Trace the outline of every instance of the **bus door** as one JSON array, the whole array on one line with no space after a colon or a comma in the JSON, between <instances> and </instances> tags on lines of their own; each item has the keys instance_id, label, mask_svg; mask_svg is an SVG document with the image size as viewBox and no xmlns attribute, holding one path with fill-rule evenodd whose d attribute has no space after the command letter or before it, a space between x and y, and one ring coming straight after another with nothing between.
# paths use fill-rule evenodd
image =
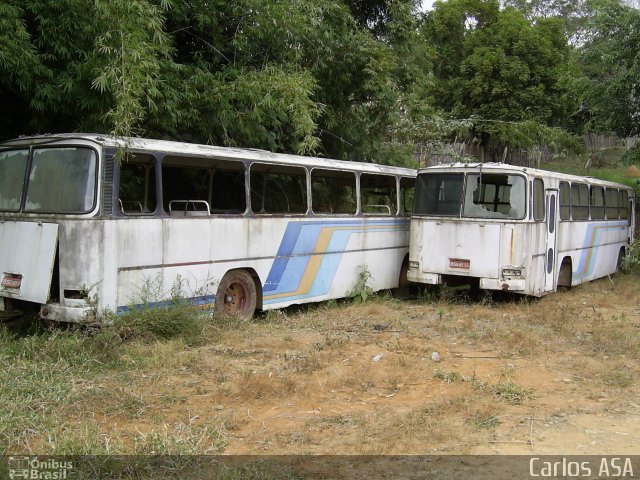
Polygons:
<instances>
[{"instance_id":1,"label":"bus door","mask_svg":"<svg viewBox=\"0 0 640 480\"><path fill-rule=\"evenodd\" d=\"M556 276L556 256L556 244L558 222L557 207L558 190L546 189L546 207L547 211L546 220L546 245L545 268L545 286L544 291L554 291L554 283Z\"/></svg>"}]
</instances>

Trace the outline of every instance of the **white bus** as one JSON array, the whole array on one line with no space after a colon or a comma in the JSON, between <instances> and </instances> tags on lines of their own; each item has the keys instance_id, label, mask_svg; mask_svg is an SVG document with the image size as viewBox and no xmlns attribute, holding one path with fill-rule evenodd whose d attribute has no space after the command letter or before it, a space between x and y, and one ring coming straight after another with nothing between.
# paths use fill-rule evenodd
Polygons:
<instances>
[{"instance_id":1,"label":"white bus","mask_svg":"<svg viewBox=\"0 0 640 480\"><path fill-rule=\"evenodd\" d=\"M558 286L572 286L608 275L618 270L634 234L635 202L633 190L628 186L594 179L502 164L455 164L430 167L419 171L416 186L414 211L411 219L410 256L408 280L424 284L470 285L481 289L510 291L538 297L556 290Z\"/></svg>"},{"instance_id":2,"label":"white bus","mask_svg":"<svg viewBox=\"0 0 640 480\"><path fill-rule=\"evenodd\" d=\"M194 304L215 304L216 312L250 318L256 309L263 310L348 296L365 270L370 276L368 286L376 290L398 287L408 264L409 216L413 201L416 170L397 167L277 154L267 152L134 138L122 139L92 134L58 134L22 138L0 143L0 310L37 310L43 319L68 322L99 322L109 316L105 312L125 312L133 306L161 303L179 294Z\"/></svg>"}]
</instances>

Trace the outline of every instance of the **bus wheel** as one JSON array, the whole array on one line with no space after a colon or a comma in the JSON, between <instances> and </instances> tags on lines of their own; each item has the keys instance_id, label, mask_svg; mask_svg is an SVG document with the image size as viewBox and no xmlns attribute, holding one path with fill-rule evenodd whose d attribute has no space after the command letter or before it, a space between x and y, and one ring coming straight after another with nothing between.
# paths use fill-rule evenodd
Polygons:
<instances>
[{"instance_id":1,"label":"bus wheel","mask_svg":"<svg viewBox=\"0 0 640 480\"><path fill-rule=\"evenodd\" d=\"M236 317L242 320L248 320L252 318L256 308L257 297L256 286L252 277L249 273L244 270L232 270L225 274L218 287L216 295L215 307L216 313L225 316L231 316Z\"/></svg>"}]
</instances>

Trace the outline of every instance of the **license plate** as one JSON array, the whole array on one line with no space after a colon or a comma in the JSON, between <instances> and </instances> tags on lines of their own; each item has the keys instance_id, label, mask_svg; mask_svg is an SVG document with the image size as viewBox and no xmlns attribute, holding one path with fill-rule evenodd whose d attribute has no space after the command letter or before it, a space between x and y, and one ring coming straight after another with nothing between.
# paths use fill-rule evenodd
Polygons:
<instances>
[{"instance_id":1,"label":"license plate","mask_svg":"<svg viewBox=\"0 0 640 480\"><path fill-rule=\"evenodd\" d=\"M9 274L5 274L1 282L1 286L6 288L17 289L21 288L22 275Z\"/></svg>"},{"instance_id":2,"label":"license plate","mask_svg":"<svg viewBox=\"0 0 640 480\"><path fill-rule=\"evenodd\" d=\"M467 271L470 267L470 260L466 259L449 258L449 266L450 268L463 269L467 269Z\"/></svg>"}]
</instances>

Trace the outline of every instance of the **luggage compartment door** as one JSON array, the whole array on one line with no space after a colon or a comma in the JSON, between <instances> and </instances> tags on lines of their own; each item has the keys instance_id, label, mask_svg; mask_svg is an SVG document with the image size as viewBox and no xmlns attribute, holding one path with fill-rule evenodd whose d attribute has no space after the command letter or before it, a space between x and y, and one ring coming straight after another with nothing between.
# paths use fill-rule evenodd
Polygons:
<instances>
[{"instance_id":1,"label":"luggage compartment door","mask_svg":"<svg viewBox=\"0 0 640 480\"><path fill-rule=\"evenodd\" d=\"M6 220L0 222L0 296L43 304L48 300L58 239L58 224L38 222L22 222Z\"/></svg>"}]
</instances>

